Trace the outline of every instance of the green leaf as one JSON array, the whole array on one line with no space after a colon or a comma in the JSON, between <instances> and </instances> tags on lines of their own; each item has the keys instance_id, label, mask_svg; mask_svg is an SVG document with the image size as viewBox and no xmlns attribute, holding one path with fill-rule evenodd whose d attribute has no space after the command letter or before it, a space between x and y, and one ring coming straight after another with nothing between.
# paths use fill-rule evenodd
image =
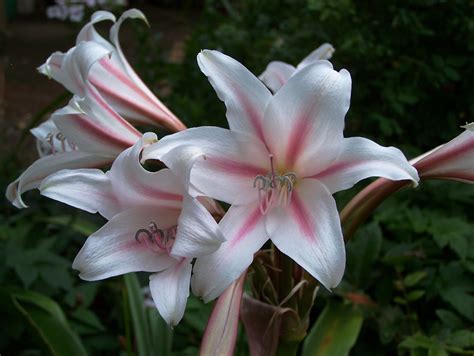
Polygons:
<instances>
[{"instance_id":1,"label":"green leaf","mask_svg":"<svg viewBox=\"0 0 474 356\"><path fill-rule=\"evenodd\" d=\"M459 313L463 315L470 320L474 322L474 297L468 293L466 289L462 287L453 287L443 291L440 294L442 298L453 306Z\"/></svg>"},{"instance_id":2,"label":"green leaf","mask_svg":"<svg viewBox=\"0 0 474 356\"><path fill-rule=\"evenodd\" d=\"M474 347L474 331L466 330L460 330L450 335L449 340L448 338L449 343L462 348L468 348Z\"/></svg>"},{"instance_id":3,"label":"green leaf","mask_svg":"<svg viewBox=\"0 0 474 356\"><path fill-rule=\"evenodd\" d=\"M408 301L415 301L421 298L425 293L425 291L423 290L416 290L408 293L407 298Z\"/></svg>"},{"instance_id":4,"label":"green leaf","mask_svg":"<svg viewBox=\"0 0 474 356\"><path fill-rule=\"evenodd\" d=\"M159 314L156 308L146 308L146 311L150 328L151 340L153 349L156 355L166 356L171 354L172 347L173 331L170 327Z\"/></svg>"},{"instance_id":5,"label":"green leaf","mask_svg":"<svg viewBox=\"0 0 474 356\"><path fill-rule=\"evenodd\" d=\"M128 302L132 318L133 325L139 356L153 356L155 353L152 347L150 331L148 325L145 310L144 297L137 277L135 273L130 273L125 275L124 274L124 279L126 287L128 299Z\"/></svg>"},{"instance_id":6,"label":"green leaf","mask_svg":"<svg viewBox=\"0 0 474 356\"><path fill-rule=\"evenodd\" d=\"M419 272L415 272L408 275L404 278L404 283L406 287L411 287L415 285L420 281L427 276L427 273L424 271L417 271Z\"/></svg>"},{"instance_id":7,"label":"green leaf","mask_svg":"<svg viewBox=\"0 0 474 356\"><path fill-rule=\"evenodd\" d=\"M304 342L303 349L303 356L342 356L347 355L357 340L363 321L362 313L352 307L352 306L334 302L329 302L310 331Z\"/></svg>"},{"instance_id":8,"label":"green leaf","mask_svg":"<svg viewBox=\"0 0 474 356\"><path fill-rule=\"evenodd\" d=\"M71 329L64 314L58 304L46 296L36 293L28 291L15 291L10 295L15 306L28 320L30 324L39 334L53 355L64 355L79 356L88 355L77 334Z\"/></svg>"},{"instance_id":9,"label":"green leaf","mask_svg":"<svg viewBox=\"0 0 474 356\"><path fill-rule=\"evenodd\" d=\"M440 309L436 310L436 314L443 323L443 324L451 329L457 329L462 327L463 325L463 321L454 313L448 310Z\"/></svg>"},{"instance_id":10,"label":"green leaf","mask_svg":"<svg viewBox=\"0 0 474 356\"><path fill-rule=\"evenodd\" d=\"M370 280L371 271L373 265L380 253L382 241L382 233L378 223L372 223L361 228L361 229L347 245L347 264L348 262L347 272L348 276L355 286L362 288L366 287Z\"/></svg>"},{"instance_id":11,"label":"green leaf","mask_svg":"<svg viewBox=\"0 0 474 356\"><path fill-rule=\"evenodd\" d=\"M98 228L96 225L88 221L79 219L77 218L73 218L69 215L61 215L59 216L49 217L45 220L52 224L70 227L73 230L85 236L88 236L94 233Z\"/></svg>"}]
</instances>

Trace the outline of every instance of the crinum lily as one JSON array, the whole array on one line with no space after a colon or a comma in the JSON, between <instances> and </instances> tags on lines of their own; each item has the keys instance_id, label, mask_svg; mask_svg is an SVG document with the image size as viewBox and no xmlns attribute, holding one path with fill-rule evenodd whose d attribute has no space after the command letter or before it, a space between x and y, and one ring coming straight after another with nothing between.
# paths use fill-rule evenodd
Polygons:
<instances>
[{"instance_id":1,"label":"crinum lily","mask_svg":"<svg viewBox=\"0 0 474 356\"><path fill-rule=\"evenodd\" d=\"M305 67L319 60L329 60L332 56L335 50L333 46L329 43L325 43L306 56L295 68L293 65L280 61L273 61L268 64L264 72L258 78L274 93L278 91L288 80L293 74Z\"/></svg>"},{"instance_id":2,"label":"crinum lily","mask_svg":"<svg viewBox=\"0 0 474 356\"><path fill-rule=\"evenodd\" d=\"M55 112L50 119L31 131L37 140L37 146L40 157L20 175L20 177L10 184L7 189L6 196L17 208L27 208L21 197L24 192L37 188L45 177L62 169L101 167L109 166L119 153L136 143L141 138L141 133L132 126L111 108L101 96L95 88L86 82L84 89L85 98L74 96L67 106ZM86 42L80 46L89 46Z\"/></svg>"},{"instance_id":3,"label":"crinum lily","mask_svg":"<svg viewBox=\"0 0 474 356\"><path fill-rule=\"evenodd\" d=\"M443 179L454 180L472 184L474 183L474 124L470 123L462 127L466 130L447 143L436 148L410 161L417 170L422 179Z\"/></svg>"},{"instance_id":4,"label":"crinum lily","mask_svg":"<svg viewBox=\"0 0 474 356\"><path fill-rule=\"evenodd\" d=\"M198 55L198 65L209 78L220 99L225 102L230 130L210 127L193 128L168 136L144 150L143 159L158 157L173 170L187 175L189 191L192 195L205 195L232 205L219 224L227 240L214 254L196 261L192 284L193 292L208 301L218 296L252 263L253 255L269 238L279 250L290 257L328 288L337 286L342 277L345 266L345 250L337 208L332 193L352 187L359 180L372 176L380 176L395 180L419 180L416 171L407 161L401 151L392 147L382 147L366 138L343 138L344 117L350 105L351 79L347 70L334 71L329 61L318 61L303 68L291 77L274 96L261 82L240 63L220 52L205 50Z\"/></svg>"},{"instance_id":5,"label":"crinum lily","mask_svg":"<svg viewBox=\"0 0 474 356\"><path fill-rule=\"evenodd\" d=\"M72 62L79 62L88 61L92 54L86 51L78 52L74 47L66 53L59 52L53 53L43 65L38 68L40 72L51 77L63 85L74 94L82 96L82 90L85 79L93 84L112 107L125 118L141 123L163 126L173 131L178 131L185 128L181 121L155 96L134 71L123 54L118 37L121 24L128 18L138 18L148 23L143 13L135 8L123 13L118 22L112 13L105 11L98 11L93 14L90 21L82 29L76 39L76 46L83 42L92 42L109 52L109 56L102 57L93 64L86 77L78 77L73 67L68 64ZM102 21L111 21L115 23L110 30L110 43L95 31L94 25Z\"/></svg>"},{"instance_id":6,"label":"crinum lily","mask_svg":"<svg viewBox=\"0 0 474 356\"><path fill-rule=\"evenodd\" d=\"M147 171L140 163L140 156L143 146L157 141L156 134L146 133L139 142L119 155L107 173L97 169L64 170L47 177L41 184L41 193L51 198L92 213L98 212L109 220L103 227L89 237L75 259L72 267L80 271L80 277L86 280L98 280L135 271L155 272L150 277L150 290L158 310L167 323L174 326L179 322L183 315L189 290L193 257L202 256L215 251L224 239L215 220L207 209L196 199L185 194L181 181L167 168L154 172Z\"/></svg>"}]
</instances>

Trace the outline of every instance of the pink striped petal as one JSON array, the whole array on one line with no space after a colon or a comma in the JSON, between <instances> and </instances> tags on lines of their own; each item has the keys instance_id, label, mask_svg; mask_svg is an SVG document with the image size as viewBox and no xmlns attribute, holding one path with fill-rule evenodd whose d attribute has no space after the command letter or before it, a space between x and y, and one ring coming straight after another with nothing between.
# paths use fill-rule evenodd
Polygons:
<instances>
[{"instance_id":1,"label":"pink striped petal","mask_svg":"<svg viewBox=\"0 0 474 356\"><path fill-rule=\"evenodd\" d=\"M232 58L217 51L203 50L197 57L198 63L201 70L208 78L211 84L216 91L219 98L225 102L227 109L227 117L229 124L231 130L249 133L264 141L263 128L263 116L265 108L271 97L270 91L249 71L241 64Z\"/></svg>"},{"instance_id":2,"label":"pink striped petal","mask_svg":"<svg viewBox=\"0 0 474 356\"><path fill-rule=\"evenodd\" d=\"M275 93L287 82L291 75L295 72L296 68L289 64L283 62L277 61L271 61L267 66L265 70L259 77L260 80L274 93Z\"/></svg>"},{"instance_id":3,"label":"pink striped petal","mask_svg":"<svg viewBox=\"0 0 474 356\"><path fill-rule=\"evenodd\" d=\"M223 293L225 289L245 271L249 267L253 260L253 254L259 250L268 239L265 228L264 219L257 204L251 204L249 205L231 206L227 213L221 221L219 225L223 233L227 240L217 251L210 255L200 258L198 258L194 266L194 272L192 280L192 288L195 295L200 296L207 302L214 299Z\"/></svg>"},{"instance_id":4,"label":"pink striped petal","mask_svg":"<svg viewBox=\"0 0 474 356\"><path fill-rule=\"evenodd\" d=\"M76 170L62 170L47 177L41 182L40 190L42 195L69 205L82 210L92 213L99 213L106 218L110 219L115 215L122 210L122 209L114 193L109 179L105 173L97 169L78 169Z\"/></svg>"},{"instance_id":5,"label":"pink striped petal","mask_svg":"<svg viewBox=\"0 0 474 356\"><path fill-rule=\"evenodd\" d=\"M233 355L237 338L240 310L243 293L243 289L246 273L244 273L226 289L215 304L211 315L208 321L201 345L200 350L200 355Z\"/></svg>"},{"instance_id":6,"label":"pink striped petal","mask_svg":"<svg viewBox=\"0 0 474 356\"><path fill-rule=\"evenodd\" d=\"M18 178L7 187L6 196L11 203L18 208L26 208L27 206L22 200L21 195L25 192L39 187L42 180L51 174L63 169L83 168L92 167L104 167L111 163L114 157L103 156L77 151L71 151L42 157L29 166Z\"/></svg>"},{"instance_id":7,"label":"pink striped petal","mask_svg":"<svg viewBox=\"0 0 474 356\"><path fill-rule=\"evenodd\" d=\"M404 155L399 149L392 147L383 147L370 140L359 137L347 138L343 140L343 147L340 156L325 169L318 173L310 177L318 180L325 185L331 194L343 190L348 189L361 180L372 176L383 177L392 180L413 180L416 184L419 179L416 171L407 161Z\"/></svg>"},{"instance_id":8,"label":"pink striped petal","mask_svg":"<svg viewBox=\"0 0 474 356\"><path fill-rule=\"evenodd\" d=\"M284 86L272 98L265 111L264 130L266 141L270 151L276 159L276 166L282 166L289 170L300 172L326 166L338 156L343 137L344 117L349 107L351 84L350 74L344 69L339 72L334 71L331 64L326 61L319 61L304 68L292 76Z\"/></svg>"},{"instance_id":9,"label":"pink striped petal","mask_svg":"<svg viewBox=\"0 0 474 356\"><path fill-rule=\"evenodd\" d=\"M73 268L79 270L81 279L92 281L103 279L131 272L143 271L148 272L159 272L178 262L164 251L160 253L150 249L148 245L135 239L137 230L147 228L150 222L154 222L159 228L164 229L176 225L179 213L168 209L147 208L127 210L116 215L100 229L88 238L73 262Z\"/></svg>"},{"instance_id":10,"label":"pink striped petal","mask_svg":"<svg viewBox=\"0 0 474 356\"><path fill-rule=\"evenodd\" d=\"M471 126L467 125L465 131L452 140L436 149L424 155L421 159L417 159L416 162L412 162L421 177L425 179L446 179L459 181L467 183L474 183L474 131Z\"/></svg>"},{"instance_id":11,"label":"pink striped petal","mask_svg":"<svg viewBox=\"0 0 474 356\"><path fill-rule=\"evenodd\" d=\"M183 197L183 187L180 183L179 179L168 169L163 169L156 172L147 171L140 163L140 155L143 149L143 145L157 140L156 134L148 133L143 136L143 139L130 148L121 153L114 162L109 172L107 172L116 195L122 206L127 207L137 207L146 205L167 207L173 209L181 209Z\"/></svg>"},{"instance_id":12,"label":"pink striped petal","mask_svg":"<svg viewBox=\"0 0 474 356\"><path fill-rule=\"evenodd\" d=\"M154 302L162 318L172 327L177 325L183 317L189 292L191 273L192 268L191 259L184 258L164 271L150 275L150 291Z\"/></svg>"},{"instance_id":13,"label":"pink striped petal","mask_svg":"<svg viewBox=\"0 0 474 356\"><path fill-rule=\"evenodd\" d=\"M153 159L161 160L178 175L190 174L190 181L196 189L199 194L230 203L243 204L258 200L257 190L253 186L253 182L256 176L261 174L265 175L270 169L270 160L264 145L257 139L251 135L215 127L200 127L191 129L168 136L162 139L157 143L146 148L143 153L142 160ZM176 157L183 157L178 161Z\"/></svg>"},{"instance_id":14,"label":"pink striped petal","mask_svg":"<svg viewBox=\"0 0 474 356\"><path fill-rule=\"evenodd\" d=\"M96 31L94 25L97 23L104 21L110 21L115 23L116 19L115 15L110 12L106 11L97 11L92 14L90 21L83 26L76 39L76 45L84 41L89 42L94 42L99 44L112 51L114 50L113 46Z\"/></svg>"},{"instance_id":15,"label":"pink striped petal","mask_svg":"<svg viewBox=\"0 0 474 356\"><path fill-rule=\"evenodd\" d=\"M297 188L293 193L290 205L287 209L273 209L267 216L267 229L273 242L278 249L290 257L327 288L331 289L337 286L341 280L345 269L345 254L344 243L337 209L334 199L326 188L319 182L309 179L305 179L299 183Z\"/></svg>"},{"instance_id":16,"label":"pink striped petal","mask_svg":"<svg viewBox=\"0 0 474 356\"><path fill-rule=\"evenodd\" d=\"M86 96L82 99L74 97L66 108L56 111L52 117L56 125L63 134L70 139L82 150L88 152L93 152L115 156L127 148L131 146L141 138L141 133L134 128L111 108L94 88L89 86L85 92Z\"/></svg>"}]
</instances>

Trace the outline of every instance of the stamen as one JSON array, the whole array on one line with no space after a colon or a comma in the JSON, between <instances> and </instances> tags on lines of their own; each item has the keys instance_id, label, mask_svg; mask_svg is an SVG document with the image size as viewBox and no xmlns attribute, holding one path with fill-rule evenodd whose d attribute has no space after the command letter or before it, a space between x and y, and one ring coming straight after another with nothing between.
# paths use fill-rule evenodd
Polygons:
<instances>
[{"instance_id":1,"label":"stamen","mask_svg":"<svg viewBox=\"0 0 474 356\"><path fill-rule=\"evenodd\" d=\"M146 247L154 252L159 253L165 251L169 254L174 243L177 233L177 226L173 226L164 230L157 227L156 223L150 222L148 225L148 229L138 229L135 235L135 240L139 243L144 243Z\"/></svg>"},{"instance_id":2,"label":"stamen","mask_svg":"<svg viewBox=\"0 0 474 356\"><path fill-rule=\"evenodd\" d=\"M253 186L258 189L259 208L261 213L264 215L274 206L282 206L286 207L290 203L293 189L297 179L296 173L290 172L280 175L275 171L273 160L273 155L269 154L271 171L266 176L258 175L254 180Z\"/></svg>"}]
</instances>

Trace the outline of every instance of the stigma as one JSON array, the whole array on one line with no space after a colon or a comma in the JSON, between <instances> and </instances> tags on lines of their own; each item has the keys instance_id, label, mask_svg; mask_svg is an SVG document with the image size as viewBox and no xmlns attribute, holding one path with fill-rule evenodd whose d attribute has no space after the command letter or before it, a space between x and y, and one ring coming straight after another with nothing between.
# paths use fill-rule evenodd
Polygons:
<instances>
[{"instance_id":1,"label":"stigma","mask_svg":"<svg viewBox=\"0 0 474 356\"><path fill-rule=\"evenodd\" d=\"M165 229L159 229L154 221L148 224L148 229L139 229L135 235L135 239L138 243L143 244L149 249L154 252L159 253L165 252L169 255L172 247L176 238L177 232L177 226L173 226L169 228Z\"/></svg>"},{"instance_id":2,"label":"stigma","mask_svg":"<svg viewBox=\"0 0 474 356\"><path fill-rule=\"evenodd\" d=\"M281 174L275 171L273 163L273 155L270 154L271 171L265 175L259 175L255 177L253 185L258 191L259 208L261 213L264 215L273 207L281 206L286 207L291 201L291 195L297 180L296 174L292 172Z\"/></svg>"}]
</instances>

